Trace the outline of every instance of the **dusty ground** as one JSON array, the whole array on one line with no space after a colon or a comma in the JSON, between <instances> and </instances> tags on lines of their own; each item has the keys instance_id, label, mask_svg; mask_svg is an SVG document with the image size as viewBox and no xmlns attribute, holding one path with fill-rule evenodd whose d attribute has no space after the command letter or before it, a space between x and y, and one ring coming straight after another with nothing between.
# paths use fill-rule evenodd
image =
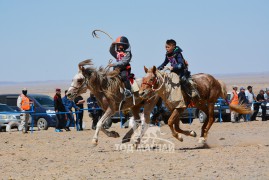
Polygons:
<instances>
[{"instance_id":1,"label":"dusty ground","mask_svg":"<svg viewBox=\"0 0 269 180\"><path fill-rule=\"evenodd\" d=\"M168 126L164 125L161 129L161 135L160 137L174 143L174 150L170 151L159 149L147 149L146 147L132 151L127 151L122 145L119 151L116 147L120 143L120 139L109 138L100 132L99 146L95 147L91 146L91 139L94 132L86 127L85 131L77 132L73 129L71 132L55 133L51 127L48 131L35 131L24 135L16 131L11 132L1 133L0 147L0 169L1 179L235 179L269 179L269 122L256 121L247 123L243 122L234 124L230 123L215 123L212 128L208 140L209 148L199 149L197 138L187 137L183 136L185 142L180 142L171 137ZM195 130L199 134L201 125L196 119L192 125L187 124L182 126L182 128ZM122 137L127 130L119 128L119 124L113 124L111 130L116 130Z\"/></svg>"},{"instance_id":2,"label":"dusty ground","mask_svg":"<svg viewBox=\"0 0 269 180\"><path fill-rule=\"evenodd\" d=\"M104 133L100 133L99 145L96 147L91 146L91 141L94 131L90 129L91 122L86 111L84 120L86 127L85 131L77 132L73 129L71 132L55 133L53 127L46 131L35 131L24 135L14 130L11 132L0 132L0 179L241 179L269 179L269 121L242 122L234 124L230 123L215 123L212 127L208 139L208 148L199 148L197 138L183 136L185 142L180 142L171 137L169 128L165 125L161 127L161 134L159 138L164 142L168 141L172 147L164 146L164 143L156 146L146 146L147 142L141 149L131 151L130 146L121 146L119 142L128 129L121 129L119 124L113 124L111 130L117 131L122 136L117 139L106 137ZM24 83L6 86L0 86L0 93L20 93L21 87L28 87L29 93L36 93L47 94L53 96L55 87L66 89L70 82L61 83L55 82L56 83L24 84ZM257 94L258 90L269 86L264 75L254 76L218 77L225 82L226 82L229 90L233 84L244 86L253 85L254 92ZM199 136L201 125L198 120L194 120L192 125L187 124L181 125L182 129L195 130ZM86 99L88 94L82 95Z\"/></svg>"}]
</instances>

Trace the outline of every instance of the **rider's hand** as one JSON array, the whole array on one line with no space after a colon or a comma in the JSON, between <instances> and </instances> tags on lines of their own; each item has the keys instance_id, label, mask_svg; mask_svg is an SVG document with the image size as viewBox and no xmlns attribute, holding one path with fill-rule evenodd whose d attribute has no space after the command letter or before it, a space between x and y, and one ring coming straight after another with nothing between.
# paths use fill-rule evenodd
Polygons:
<instances>
[{"instance_id":1,"label":"rider's hand","mask_svg":"<svg viewBox=\"0 0 269 180\"><path fill-rule=\"evenodd\" d=\"M107 65L110 67L114 67L114 64L111 63Z\"/></svg>"},{"instance_id":2,"label":"rider's hand","mask_svg":"<svg viewBox=\"0 0 269 180\"><path fill-rule=\"evenodd\" d=\"M171 66L169 68L171 72L173 69L173 67Z\"/></svg>"}]
</instances>

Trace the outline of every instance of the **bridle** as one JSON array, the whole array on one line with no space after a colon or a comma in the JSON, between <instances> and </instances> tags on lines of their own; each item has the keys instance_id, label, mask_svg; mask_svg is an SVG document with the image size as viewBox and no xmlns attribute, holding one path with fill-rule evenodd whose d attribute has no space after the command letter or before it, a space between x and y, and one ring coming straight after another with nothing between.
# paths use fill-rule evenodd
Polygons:
<instances>
[{"instance_id":1,"label":"bridle","mask_svg":"<svg viewBox=\"0 0 269 180\"><path fill-rule=\"evenodd\" d=\"M162 75L158 70L157 73L158 73L162 76L159 76L161 77L163 82L162 83L159 87L158 89L159 82L160 84L160 80L159 78L155 73L154 78L154 79L152 83L148 82L142 82L142 84L145 84L151 87L150 90L149 94L150 93L157 92L163 87L164 83L165 74L164 74ZM157 88L153 88L155 87L157 86ZM164 75L164 78L163 76Z\"/></svg>"},{"instance_id":2,"label":"bridle","mask_svg":"<svg viewBox=\"0 0 269 180\"><path fill-rule=\"evenodd\" d=\"M155 74L154 81L152 83L148 82L145 82L141 83L147 85L151 87L152 91L156 91L156 87L155 89L154 87L159 84L159 79Z\"/></svg>"},{"instance_id":3,"label":"bridle","mask_svg":"<svg viewBox=\"0 0 269 180\"><path fill-rule=\"evenodd\" d=\"M88 83L88 79L83 75L84 79L83 77L83 82L80 87L76 87L72 85L70 86L73 88L78 91L77 92L77 93L81 91L81 90L84 86L85 84L87 88Z\"/></svg>"}]
</instances>

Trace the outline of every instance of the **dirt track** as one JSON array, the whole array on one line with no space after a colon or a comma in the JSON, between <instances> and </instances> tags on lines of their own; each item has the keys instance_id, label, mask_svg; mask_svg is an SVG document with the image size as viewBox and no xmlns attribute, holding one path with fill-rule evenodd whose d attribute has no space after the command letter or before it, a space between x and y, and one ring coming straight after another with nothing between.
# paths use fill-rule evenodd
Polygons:
<instances>
[{"instance_id":1,"label":"dirt track","mask_svg":"<svg viewBox=\"0 0 269 180\"><path fill-rule=\"evenodd\" d=\"M115 130L120 133L121 137L117 139L107 137L101 132L98 147L92 147L91 140L94 131L86 128L85 131L77 132L73 129L71 132L55 133L51 127L48 131L35 131L33 134L29 133L25 135L15 131L1 133L0 148L0 169L1 179L128 179L238 179L269 179L269 122L256 121L245 123L243 122L234 124L230 123L216 123L213 125L209 135L208 142L209 148L202 149L198 148L197 138L183 136L185 142L180 142L172 138L168 126L161 127L161 138L168 140L175 144L173 152L161 152L154 150L141 149L137 151L129 152L125 150L117 150L116 146L120 141L127 129L120 129L118 124L113 124L111 130ZM199 136L201 124L196 119L192 125L182 125L181 128L195 130Z\"/></svg>"}]
</instances>

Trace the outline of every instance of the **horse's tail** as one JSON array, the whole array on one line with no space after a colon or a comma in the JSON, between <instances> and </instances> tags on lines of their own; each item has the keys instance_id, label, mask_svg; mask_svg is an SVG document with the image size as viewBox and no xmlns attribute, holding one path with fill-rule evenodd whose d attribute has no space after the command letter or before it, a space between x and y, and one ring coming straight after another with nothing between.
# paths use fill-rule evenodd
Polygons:
<instances>
[{"instance_id":1,"label":"horse's tail","mask_svg":"<svg viewBox=\"0 0 269 180\"><path fill-rule=\"evenodd\" d=\"M230 104L229 106L231 111L234 111L240 114L248 114L252 113L251 109L245 105L244 104L238 105Z\"/></svg>"},{"instance_id":2,"label":"horse's tail","mask_svg":"<svg viewBox=\"0 0 269 180\"><path fill-rule=\"evenodd\" d=\"M226 99L227 95L227 91L226 84L222 81L218 80L219 84L220 82L221 90L220 97L223 97L221 98Z\"/></svg>"},{"instance_id":3,"label":"horse's tail","mask_svg":"<svg viewBox=\"0 0 269 180\"><path fill-rule=\"evenodd\" d=\"M229 104L229 107L231 111L234 111L240 114L250 114L252 112L250 108L245 105L242 104L240 105ZM227 91L226 84L222 81L218 80L218 83L219 81L221 87L221 91L220 96L224 99L226 99L227 95Z\"/></svg>"}]
</instances>

